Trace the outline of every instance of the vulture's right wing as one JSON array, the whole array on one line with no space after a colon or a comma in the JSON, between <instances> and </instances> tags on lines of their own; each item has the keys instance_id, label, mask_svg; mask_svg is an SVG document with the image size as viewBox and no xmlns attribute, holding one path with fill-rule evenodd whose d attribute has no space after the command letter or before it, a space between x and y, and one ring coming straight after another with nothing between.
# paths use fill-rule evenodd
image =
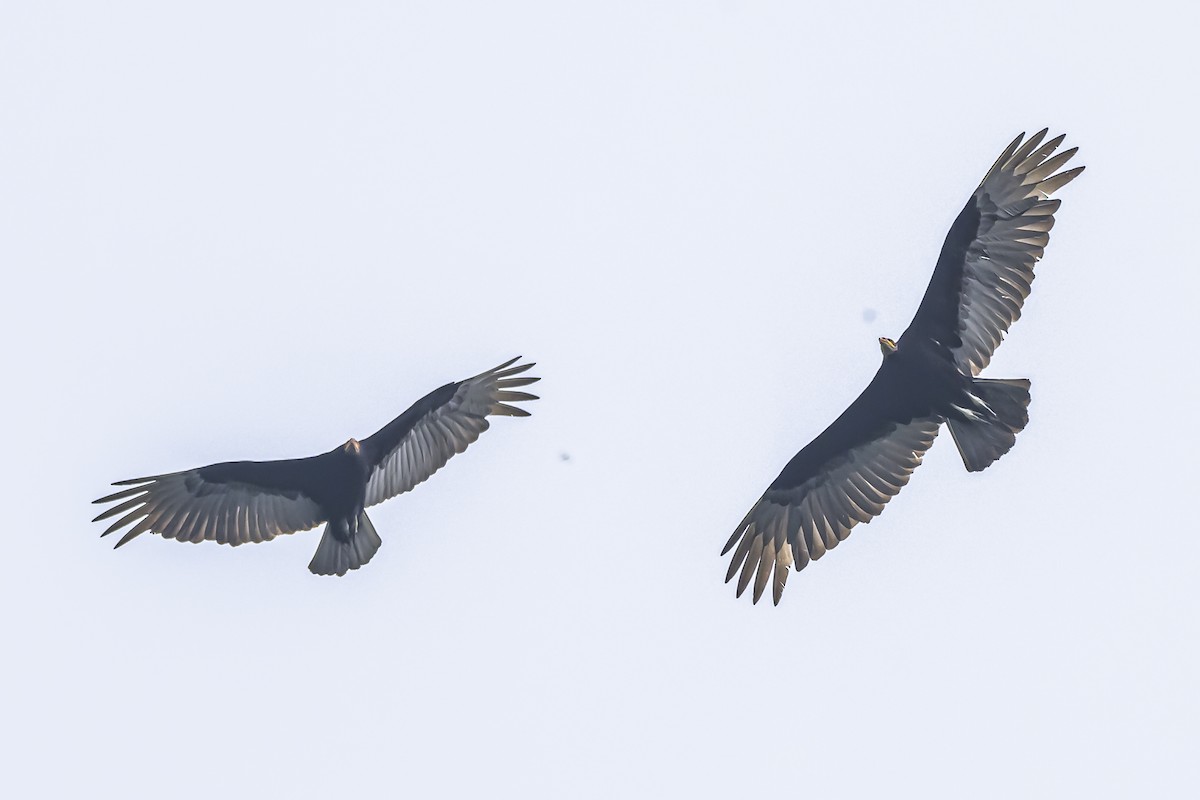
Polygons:
<instances>
[{"instance_id":1,"label":"vulture's right wing","mask_svg":"<svg viewBox=\"0 0 1200 800\"><path fill-rule=\"evenodd\" d=\"M741 570L736 591L739 597L754 578L753 602L758 602L768 581L772 582L773 602L778 605L791 567L800 570L845 539L855 524L872 520L908 481L936 436L942 419L935 417L907 417L891 383L886 362L871 383L838 419L793 458L742 521L724 547L722 555L734 550L725 581L729 581Z\"/></svg>"},{"instance_id":2,"label":"vulture's right wing","mask_svg":"<svg viewBox=\"0 0 1200 800\"><path fill-rule=\"evenodd\" d=\"M165 538L194 542L209 540L236 546L244 543L268 541L276 536L309 529L324 521L319 506L310 496L323 483L322 455L310 458L261 462L227 462L181 472L115 482L113 486L130 486L93 502L100 503L118 503L92 520L97 521L125 514L100 535L105 536L132 523L133 527L117 542L117 548L146 531L160 534Z\"/></svg>"}]
</instances>

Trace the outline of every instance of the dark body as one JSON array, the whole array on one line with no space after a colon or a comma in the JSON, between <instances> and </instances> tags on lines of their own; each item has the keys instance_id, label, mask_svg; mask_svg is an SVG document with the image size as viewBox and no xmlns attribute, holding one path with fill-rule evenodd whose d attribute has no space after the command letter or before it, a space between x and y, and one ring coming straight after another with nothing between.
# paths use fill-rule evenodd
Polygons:
<instances>
[{"instance_id":1,"label":"dark body","mask_svg":"<svg viewBox=\"0 0 1200 800\"><path fill-rule=\"evenodd\" d=\"M197 498L223 492L225 487L252 486L266 493L293 500L303 497L316 504L322 517L330 522L330 532L341 541L348 541L365 506L366 489L371 467L360 444L353 441L321 455L305 458L263 462L249 461L225 462L198 468L188 484Z\"/></svg>"},{"instance_id":2,"label":"dark body","mask_svg":"<svg viewBox=\"0 0 1200 800\"><path fill-rule=\"evenodd\" d=\"M817 475L826 464L852 449L875 440L889 423L906 423L926 417L950 417L954 412L951 403L964 407L972 407L966 395L971 381L955 363L951 349L962 344L957 328L958 300L962 290L963 270L955 266L963 263L980 225L980 212L976 203L968 202L954 221L944 241L935 270L914 320L896 344L896 349L885 357L876 375L856 400L827 428L791 460L771 486L776 489L795 488Z\"/></svg>"},{"instance_id":3,"label":"dark body","mask_svg":"<svg viewBox=\"0 0 1200 800\"><path fill-rule=\"evenodd\" d=\"M808 445L791 459L769 488L788 489L800 486L820 473L826 465L842 457L853 448L869 444L894 424L905 424L923 418L945 418L955 414L952 404L968 408L972 405L966 396L971 381L952 364L947 351L929 339L901 339L895 352L886 357L871 382L840 416Z\"/></svg>"},{"instance_id":4,"label":"dark body","mask_svg":"<svg viewBox=\"0 0 1200 800\"><path fill-rule=\"evenodd\" d=\"M374 435L361 442L353 440L326 453L310 457L261 462L255 461L224 462L197 469L197 494L219 492L221 485L248 484L291 499L306 497L318 506L322 517L330 522L330 532L341 541L348 541L357 529L357 521L366 506L367 485L373 468L408 435L423 417L446 404L461 384L449 383L429 393Z\"/></svg>"}]
</instances>

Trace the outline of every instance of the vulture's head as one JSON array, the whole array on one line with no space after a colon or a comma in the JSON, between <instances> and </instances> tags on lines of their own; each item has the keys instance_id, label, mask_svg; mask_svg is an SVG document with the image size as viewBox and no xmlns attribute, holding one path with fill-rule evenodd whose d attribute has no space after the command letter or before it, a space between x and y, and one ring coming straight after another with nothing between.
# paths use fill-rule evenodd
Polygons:
<instances>
[{"instance_id":1,"label":"vulture's head","mask_svg":"<svg viewBox=\"0 0 1200 800\"><path fill-rule=\"evenodd\" d=\"M897 346L895 342L889 338L885 337L881 337L878 339L882 353L885 358L893 354L897 351Z\"/></svg>"}]
</instances>

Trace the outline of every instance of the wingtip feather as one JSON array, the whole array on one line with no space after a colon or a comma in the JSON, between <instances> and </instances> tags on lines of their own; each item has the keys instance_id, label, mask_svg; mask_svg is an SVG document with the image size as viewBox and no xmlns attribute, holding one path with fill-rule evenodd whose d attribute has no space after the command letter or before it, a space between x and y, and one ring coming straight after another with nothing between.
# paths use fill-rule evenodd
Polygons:
<instances>
[{"instance_id":1,"label":"wingtip feather","mask_svg":"<svg viewBox=\"0 0 1200 800\"><path fill-rule=\"evenodd\" d=\"M1050 195L1072 181L1077 177L1085 170L1086 166L1079 166L1050 177L1036 184L1037 191L1046 195Z\"/></svg>"},{"instance_id":2,"label":"wingtip feather","mask_svg":"<svg viewBox=\"0 0 1200 800\"><path fill-rule=\"evenodd\" d=\"M520 354L499 365L488 371L490 372L494 372L505 369L515 363L521 359Z\"/></svg>"},{"instance_id":3,"label":"wingtip feather","mask_svg":"<svg viewBox=\"0 0 1200 800\"><path fill-rule=\"evenodd\" d=\"M157 475L134 478L114 482L110 485L117 486L130 486L136 484L149 483L167 477L176 473L166 473Z\"/></svg>"},{"instance_id":4,"label":"wingtip feather","mask_svg":"<svg viewBox=\"0 0 1200 800\"><path fill-rule=\"evenodd\" d=\"M530 393L519 391L501 390L493 393L493 396L496 400L516 402L537 400L541 397Z\"/></svg>"},{"instance_id":5,"label":"wingtip feather","mask_svg":"<svg viewBox=\"0 0 1200 800\"><path fill-rule=\"evenodd\" d=\"M491 414L502 416L525 417L531 416L531 412L515 406L511 406L504 403L495 403L491 408Z\"/></svg>"}]
</instances>

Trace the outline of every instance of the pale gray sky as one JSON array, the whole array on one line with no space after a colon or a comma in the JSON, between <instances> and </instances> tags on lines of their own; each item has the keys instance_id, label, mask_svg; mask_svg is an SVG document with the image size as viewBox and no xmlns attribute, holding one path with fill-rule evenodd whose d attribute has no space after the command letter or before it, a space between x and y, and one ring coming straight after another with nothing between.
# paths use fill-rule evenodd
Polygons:
<instances>
[{"instance_id":1,"label":"pale gray sky","mask_svg":"<svg viewBox=\"0 0 1200 800\"><path fill-rule=\"evenodd\" d=\"M6 548L0 786L6 796L273 797L1174 797L1197 796L1200 729L1200 547L1194 515L1197 154L1195 7L1187 4L850 5L782 3L12 3L0 9L0 256L8 289L3 296ZM986 375L1033 379L1032 421L1012 452L982 475L968 475L947 436L881 518L792 580L781 607L734 600L719 548L788 458L837 415L878 368L877 336L901 334L915 308L949 224L992 160L1019 130L1065 131L1089 170L1069 187L1029 305ZM538 361L542 399L529 420L505 419L421 488L372 512L385 546L368 567L342 580L307 573L318 531L236 549L143 537L116 553L89 520L109 481L232 459L305 456L372 432L430 389L521 354Z\"/></svg>"}]
</instances>

